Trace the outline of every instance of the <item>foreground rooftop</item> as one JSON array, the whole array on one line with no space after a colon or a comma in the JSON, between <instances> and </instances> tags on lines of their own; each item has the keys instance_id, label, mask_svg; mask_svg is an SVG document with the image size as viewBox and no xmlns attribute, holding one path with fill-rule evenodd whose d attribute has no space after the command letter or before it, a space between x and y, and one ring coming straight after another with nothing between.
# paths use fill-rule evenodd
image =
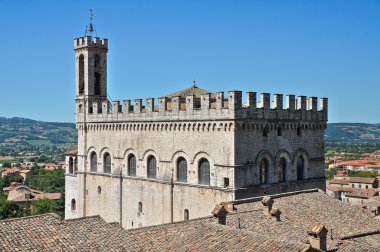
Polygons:
<instances>
[{"instance_id":1,"label":"foreground rooftop","mask_svg":"<svg viewBox=\"0 0 380 252\"><path fill-rule=\"evenodd\" d=\"M98 216L88 217L62 221L55 213L2 221L0 223L0 251L154 251L290 251L312 251L308 232L317 224L324 227L328 230L327 241L329 251L380 251L380 221L369 216L366 212L329 197L319 190L307 190L298 192L273 195L269 198L273 201L273 209L277 209L276 213L281 213L279 220L273 219L270 214L266 213L266 206L262 204L263 197L259 197L231 202L225 202L220 204L225 210L225 225L220 224L220 216L216 217L212 216L186 221L129 230L124 230L118 223L107 223Z\"/></svg>"}]
</instances>

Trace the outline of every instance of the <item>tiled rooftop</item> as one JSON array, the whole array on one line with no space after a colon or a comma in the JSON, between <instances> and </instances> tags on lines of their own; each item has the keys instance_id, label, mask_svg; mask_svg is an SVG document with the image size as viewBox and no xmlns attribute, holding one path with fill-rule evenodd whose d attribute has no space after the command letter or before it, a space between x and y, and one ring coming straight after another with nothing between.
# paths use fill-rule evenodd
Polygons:
<instances>
[{"instance_id":1,"label":"tiled rooftop","mask_svg":"<svg viewBox=\"0 0 380 252\"><path fill-rule=\"evenodd\" d=\"M359 208L351 207L316 190L310 190L296 193L273 195L273 209L278 208L281 212L281 221L276 221L263 212L263 207L260 197L232 202L228 203L234 205L234 210L227 215L226 220L227 226L218 224L218 218L208 217L187 221L128 230L124 230L117 223L107 223L97 216L61 221L55 214L49 214L10 220L0 221L0 251L66 251L307 251L311 248L308 242L308 232L314 224L323 224L328 230L328 238L329 250L336 251L380 251L380 221L369 216ZM238 227L238 218L240 218L240 227ZM331 241L331 228L333 237Z\"/></svg>"}]
</instances>

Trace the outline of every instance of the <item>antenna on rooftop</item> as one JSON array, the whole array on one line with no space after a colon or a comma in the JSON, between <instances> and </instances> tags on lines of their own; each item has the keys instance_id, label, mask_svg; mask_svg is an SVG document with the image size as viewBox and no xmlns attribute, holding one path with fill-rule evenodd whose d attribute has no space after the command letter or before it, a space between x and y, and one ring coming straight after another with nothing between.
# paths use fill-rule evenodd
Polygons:
<instances>
[{"instance_id":1,"label":"antenna on rooftop","mask_svg":"<svg viewBox=\"0 0 380 252\"><path fill-rule=\"evenodd\" d=\"M90 22L88 26L86 26L86 29L85 35L86 37L88 31L90 35L92 38L92 33L94 32L93 19L94 16L95 18L95 14L91 8L90 10ZM96 34L96 29L95 32Z\"/></svg>"}]
</instances>

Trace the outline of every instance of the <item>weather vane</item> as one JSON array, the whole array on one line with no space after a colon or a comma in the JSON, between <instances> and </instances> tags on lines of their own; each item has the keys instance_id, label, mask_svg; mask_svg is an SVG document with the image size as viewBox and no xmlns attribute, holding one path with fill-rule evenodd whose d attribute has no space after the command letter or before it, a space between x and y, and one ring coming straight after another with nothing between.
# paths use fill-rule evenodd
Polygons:
<instances>
[{"instance_id":1,"label":"weather vane","mask_svg":"<svg viewBox=\"0 0 380 252\"><path fill-rule=\"evenodd\" d=\"M88 31L89 32L91 37L92 37L92 34L94 30L93 25L93 17L95 17L95 13L91 10L93 9L90 9L90 23L88 27L86 25L86 35Z\"/></svg>"}]
</instances>

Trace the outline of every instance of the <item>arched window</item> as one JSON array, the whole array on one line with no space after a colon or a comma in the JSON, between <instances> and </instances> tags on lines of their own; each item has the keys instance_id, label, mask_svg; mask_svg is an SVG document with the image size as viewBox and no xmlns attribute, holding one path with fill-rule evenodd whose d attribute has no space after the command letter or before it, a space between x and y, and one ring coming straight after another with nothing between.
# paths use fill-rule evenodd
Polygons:
<instances>
[{"instance_id":1,"label":"arched window","mask_svg":"<svg viewBox=\"0 0 380 252\"><path fill-rule=\"evenodd\" d=\"M104 173L111 173L111 157L109 153L105 153L103 159L103 167Z\"/></svg>"},{"instance_id":2,"label":"arched window","mask_svg":"<svg viewBox=\"0 0 380 252\"><path fill-rule=\"evenodd\" d=\"M71 210L74 211L76 210L76 203L75 199L72 199L71 202Z\"/></svg>"},{"instance_id":3,"label":"arched window","mask_svg":"<svg viewBox=\"0 0 380 252\"><path fill-rule=\"evenodd\" d=\"M282 132L283 134L282 130L283 132L282 127L278 127L277 131L277 135L280 136L282 136Z\"/></svg>"},{"instance_id":4,"label":"arched window","mask_svg":"<svg viewBox=\"0 0 380 252\"><path fill-rule=\"evenodd\" d=\"M69 159L69 174L73 174L73 164L74 166L73 162L74 164L73 159L71 156Z\"/></svg>"},{"instance_id":5,"label":"arched window","mask_svg":"<svg viewBox=\"0 0 380 252\"><path fill-rule=\"evenodd\" d=\"M148 157L147 164L148 169L147 170L147 174L148 178L156 178L156 168L157 170L156 162L156 158L152 155Z\"/></svg>"},{"instance_id":6,"label":"arched window","mask_svg":"<svg viewBox=\"0 0 380 252\"><path fill-rule=\"evenodd\" d=\"M94 152L92 152L90 158L90 171L92 172L96 172L97 170L97 154Z\"/></svg>"},{"instance_id":7,"label":"arched window","mask_svg":"<svg viewBox=\"0 0 380 252\"><path fill-rule=\"evenodd\" d=\"M301 134L301 127L298 127L297 130L297 136L301 136L302 132Z\"/></svg>"},{"instance_id":8,"label":"arched window","mask_svg":"<svg viewBox=\"0 0 380 252\"><path fill-rule=\"evenodd\" d=\"M82 53L79 57L79 87L78 86L79 90L79 94L83 94L84 92L84 56Z\"/></svg>"},{"instance_id":9,"label":"arched window","mask_svg":"<svg viewBox=\"0 0 380 252\"><path fill-rule=\"evenodd\" d=\"M190 210L186 209L184 211L184 220L189 220L189 211Z\"/></svg>"},{"instance_id":10,"label":"arched window","mask_svg":"<svg viewBox=\"0 0 380 252\"><path fill-rule=\"evenodd\" d=\"M277 182L285 182L286 180L286 160L285 158L281 158L279 161L277 169L276 178L277 176Z\"/></svg>"},{"instance_id":11,"label":"arched window","mask_svg":"<svg viewBox=\"0 0 380 252\"><path fill-rule=\"evenodd\" d=\"M142 202L139 202L138 205L138 213L142 213L143 209Z\"/></svg>"},{"instance_id":12,"label":"arched window","mask_svg":"<svg viewBox=\"0 0 380 252\"><path fill-rule=\"evenodd\" d=\"M269 126L267 125L266 124L263 130L263 135L264 137L268 137L270 130L269 131Z\"/></svg>"},{"instance_id":13,"label":"arched window","mask_svg":"<svg viewBox=\"0 0 380 252\"><path fill-rule=\"evenodd\" d=\"M97 188L97 193L100 194L101 194L102 190L102 189L99 185Z\"/></svg>"},{"instance_id":14,"label":"arched window","mask_svg":"<svg viewBox=\"0 0 380 252\"><path fill-rule=\"evenodd\" d=\"M199 183L205 185L210 185L210 166L208 160L204 158L202 158L199 162Z\"/></svg>"},{"instance_id":15,"label":"arched window","mask_svg":"<svg viewBox=\"0 0 380 252\"><path fill-rule=\"evenodd\" d=\"M130 154L128 158L128 175L131 176L136 176L136 157L132 154Z\"/></svg>"},{"instance_id":16,"label":"arched window","mask_svg":"<svg viewBox=\"0 0 380 252\"><path fill-rule=\"evenodd\" d=\"M100 84L101 74L97 72L95 72L94 75L94 95L100 95L101 91L100 90Z\"/></svg>"},{"instance_id":17,"label":"arched window","mask_svg":"<svg viewBox=\"0 0 380 252\"><path fill-rule=\"evenodd\" d=\"M268 182L268 176L269 164L268 160L264 158L265 159L262 159L260 163L259 172L260 184L267 184Z\"/></svg>"},{"instance_id":18,"label":"arched window","mask_svg":"<svg viewBox=\"0 0 380 252\"><path fill-rule=\"evenodd\" d=\"M180 157L177 161L177 180L180 182L187 182L187 160L182 157Z\"/></svg>"},{"instance_id":19,"label":"arched window","mask_svg":"<svg viewBox=\"0 0 380 252\"><path fill-rule=\"evenodd\" d=\"M76 156L74 159L74 174L76 174L78 170L78 159Z\"/></svg>"},{"instance_id":20,"label":"arched window","mask_svg":"<svg viewBox=\"0 0 380 252\"><path fill-rule=\"evenodd\" d=\"M301 156L300 156L297 161L297 180L303 180L304 178L304 158Z\"/></svg>"}]
</instances>

